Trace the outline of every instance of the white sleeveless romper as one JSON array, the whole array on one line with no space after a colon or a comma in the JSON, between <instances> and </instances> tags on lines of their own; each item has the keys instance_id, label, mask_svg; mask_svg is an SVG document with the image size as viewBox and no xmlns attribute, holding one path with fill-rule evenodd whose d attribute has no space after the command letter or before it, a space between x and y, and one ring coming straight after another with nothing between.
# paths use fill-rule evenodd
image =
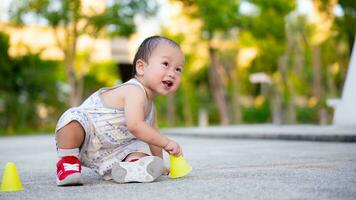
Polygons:
<instances>
[{"instance_id":1,"label":"white sleeveless romper","mask_svg":"<svg viewBox=\"0 0 356 200\"><path fill-rule=\"evenodd\" d=\"M114 89L128 84L138 86L146 94L144 87L136 79L132 79L127 82L108 88L103 88L97 91L89 97L79 106L68 109L60 118L57 124L55 131L56 135L57 135L58 130L74 120L79 122L85 131L85 139L80 150L80 160L82 165L90 168L107 180L111 179L111 170L114 163L122 161L127 155L133 152L140 152L151 155L151 152L148 144L138 139L128 131L125 121L125 114L123 109L109 107L104 104L100 94L108 90ZM150 113L145 117L145 122L150 125L153 126L154 110L154 106L152 102ZM144 106L147 107L147 99Z\"/></svg>"}]
</instances>

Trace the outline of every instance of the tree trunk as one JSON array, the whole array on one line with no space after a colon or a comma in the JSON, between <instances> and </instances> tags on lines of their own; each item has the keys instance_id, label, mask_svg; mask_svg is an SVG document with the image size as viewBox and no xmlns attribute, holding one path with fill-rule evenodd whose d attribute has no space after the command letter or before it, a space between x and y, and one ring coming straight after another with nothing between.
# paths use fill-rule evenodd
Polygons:
<instances>
[{"instance_id":1,"label":"tree trunk","mask_svg":"<svg viewBox=\"0 0 356 200\"><path fill-rule=\"evenodd\" d=\"M280 97L284 92L288 97L288 102L287 100L286 110L282 111L285 118L284 121L285 122L289 124L293 124L296 123L296 112L294 100L295 94L293 86L289 80L288 75L289 75L287 67L288 63L289 56L288 55L290 50L289 45L287 45L287 49L285 54L279 58L278 63L278 69L281 76L281 84L283 84L283 89L281 92Z\"/></svg>"},{"instance_id":2,"label":"tree trunk","mask_svg":"<svg viewBox=\"0 0 356 200\"><path fill-rule=\"evenodd\" d=\"M319 106L318 114L319 118L319 124L323 125L327 123L328 119L327 113L322 102L322 90L321 71L321 51L320 46L313 46L312 49L313 54L312 52L313 76L313 95L317 98Z\"/></svg>"},{"instance_id":3,"label":"tree trunk","mask_svg":"<svg viewBox=\"0 0 356 200\"><path fill-rule=\"evenodd\" d=\"M295 100L295 91L293 86L291 82L288 78L287 80L287 89L289 92L289 98L287 103L286 116L286 122L289 124L295 124L297 121L297 116Z\"/></svg>"},{"instance_id":4,"label":"tree trunk","mask_svg":"<svg viewBox=\"0 0 356 200\"><path fill-rule=\"evenodd\" d=\"M272 100L270 104L271 105L272 113L272 123L275 125L279 125L283 123L283 111L282 100L280 92L278 90L278 86L275 82L272 86Z\"/></svg>"},{"instance_id":5,"label":"tree trunk","mask_svg":"<svg viewBox=\"0 0 356 200\"><path fill-rule=\"evenodd\" d=\"M313 52L312 54L313 74L313 94L320 102L321 96L321 74L320 51L320 47L316 46L313 46L312 51Z\"/></svg>"},{"instance_id":6,"label":"tree trunk","mask_svg":"<svg viewBox=\"0 0 356 200\"><path fill-rule=\"evenodd\" d=\"M82 73L76 73L75 69L76 63L76 52L77 48L78 30L77 28L78 22L80 3L79 1L73 1L71 5L72 7L72 14L73 20L71 24L69 24L66 30L66 39L67 39L66 43L67 49L65 55L65 66L70 87L69 100L70 106L77 106L81 103L83 94L83 86L84 82Z\"/></svg>"},{"instance_id":7,"label":"tree trunk","mask_svg":"<svg viewBox=\"0 0 356 200\"><path fill-rule=\"evenodd\" d=\"M240 97L239 79L238 76L238 68L237 66L233 68L229 74L232 82L232 91L233 89L232 96L232 112L233 122L237 124L239 124L243 123L242 114L241 115Z\"/></svg>"},{"instance_id":8,"label":"tree trunk","mask_svg":"<svg viewBox=\"0 0 356 200\"><path fill-rule=\"evenodd\" d=\"M224 69L218 62L217 58L216 49L214 49L209 43L209 53L211 64L211 65L208 70L209 80L210 85L213 95L214 100L219 112L221 124L226 125L230 124L230 120L227 102L226 87L223 82L224 75Z\"/></svg>"},{"instance_id":9,"label":"tree trunk","mask_svg":"<svg viewBox=\"0 0 356 200\"><path fill-rule=\"evenodd\" d=\"M329 66L327 70L327 74L326 78L328 90L327 88L327 94L326 94L327 96L336 97L337 95L337 88L334 80L334 76L331 71L331 66Z\"/></svg>"}]
</instances>

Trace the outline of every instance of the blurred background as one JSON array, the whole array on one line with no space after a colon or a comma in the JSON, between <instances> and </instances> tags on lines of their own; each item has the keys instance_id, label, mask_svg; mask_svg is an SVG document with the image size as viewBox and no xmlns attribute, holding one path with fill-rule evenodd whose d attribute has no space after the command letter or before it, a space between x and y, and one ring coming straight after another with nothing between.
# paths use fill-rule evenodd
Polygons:
<instances>
[{"instance_id":1,"label":"blurred background","mask_svg":"<svg viewBox=\"0 0 356 200\"><path fill-rule=\"evenodd\" d=\"M57 120L62 113L71 106L79 105L85 98L100 88L124 82L130 78L133 56L140 43L148 36L159 34L170 38L178 42L185 53L186 61L180 89L173 95L156 98L159 127L180 127L261 123L278 124L318 124L325 125L331 123L334 110L327 103L328 99L340 98L356 32L356 1L348 0L184 0L36 0L1 0L0 5L0 135L53 132Z\"/></svg>"}]
</instances>

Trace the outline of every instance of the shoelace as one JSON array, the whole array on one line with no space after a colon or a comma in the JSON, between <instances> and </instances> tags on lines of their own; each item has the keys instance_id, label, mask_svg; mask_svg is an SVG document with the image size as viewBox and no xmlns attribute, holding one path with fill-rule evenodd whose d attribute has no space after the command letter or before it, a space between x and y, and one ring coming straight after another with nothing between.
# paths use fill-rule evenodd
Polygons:
<instances>
[{"instance_id":1,"label":"shoelace","mask_svg":"<svg viewBox=\"0 0 356 200\"><path fill-rule=\"evenodd\" d=\"M64 166L64 170L66 171L70 170L79 171L79 164L74 164L64 163L63 166Z\"/></svg>"}]
</instances>

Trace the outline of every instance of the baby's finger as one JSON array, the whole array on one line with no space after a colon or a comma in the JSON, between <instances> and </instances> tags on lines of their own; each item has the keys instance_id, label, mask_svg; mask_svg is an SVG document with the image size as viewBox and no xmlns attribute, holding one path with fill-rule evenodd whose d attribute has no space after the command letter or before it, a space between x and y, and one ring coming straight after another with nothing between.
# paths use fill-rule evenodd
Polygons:
<instances>
[{"instance_id":1,"label":"baby's finger","mask_svg":"<svg viewBox=\"0 0 356 200\"><path fill-rule=\"evenodd\" d=\"M173 150L170 150L167 152L171 155L175 155Z\"/></svg>"},{"instance_id":2,"label":"baby's finger","mask_svg":"<svg viewBox=\"0 0 356 200\"><path fill-rule=\"evenodd\" d=\"M179 156L180 154L180 153L179 149L175 149L173 153L175 156Z\"/></svg>"},{"instance_id":3,"label":"baby's finger","mask_svg":"<svg viewBox=\"0 0 356 200\"><path fill-rule=\"evenodd\" d=\"M165 166L162 172L162 175L168 175L170 172L171 171L167 168Z\"/></svg>"},{"instance_id":4,"label":"baby's finger","mask_svg":"<svg viewBox=\"0 0 356 200\"><path fill-rule=\"evenodd\" d=\"M180 156L181 154L181 150L179 146L175 149L175 154L176 156Z\"/></svg>"}]
</instances>

